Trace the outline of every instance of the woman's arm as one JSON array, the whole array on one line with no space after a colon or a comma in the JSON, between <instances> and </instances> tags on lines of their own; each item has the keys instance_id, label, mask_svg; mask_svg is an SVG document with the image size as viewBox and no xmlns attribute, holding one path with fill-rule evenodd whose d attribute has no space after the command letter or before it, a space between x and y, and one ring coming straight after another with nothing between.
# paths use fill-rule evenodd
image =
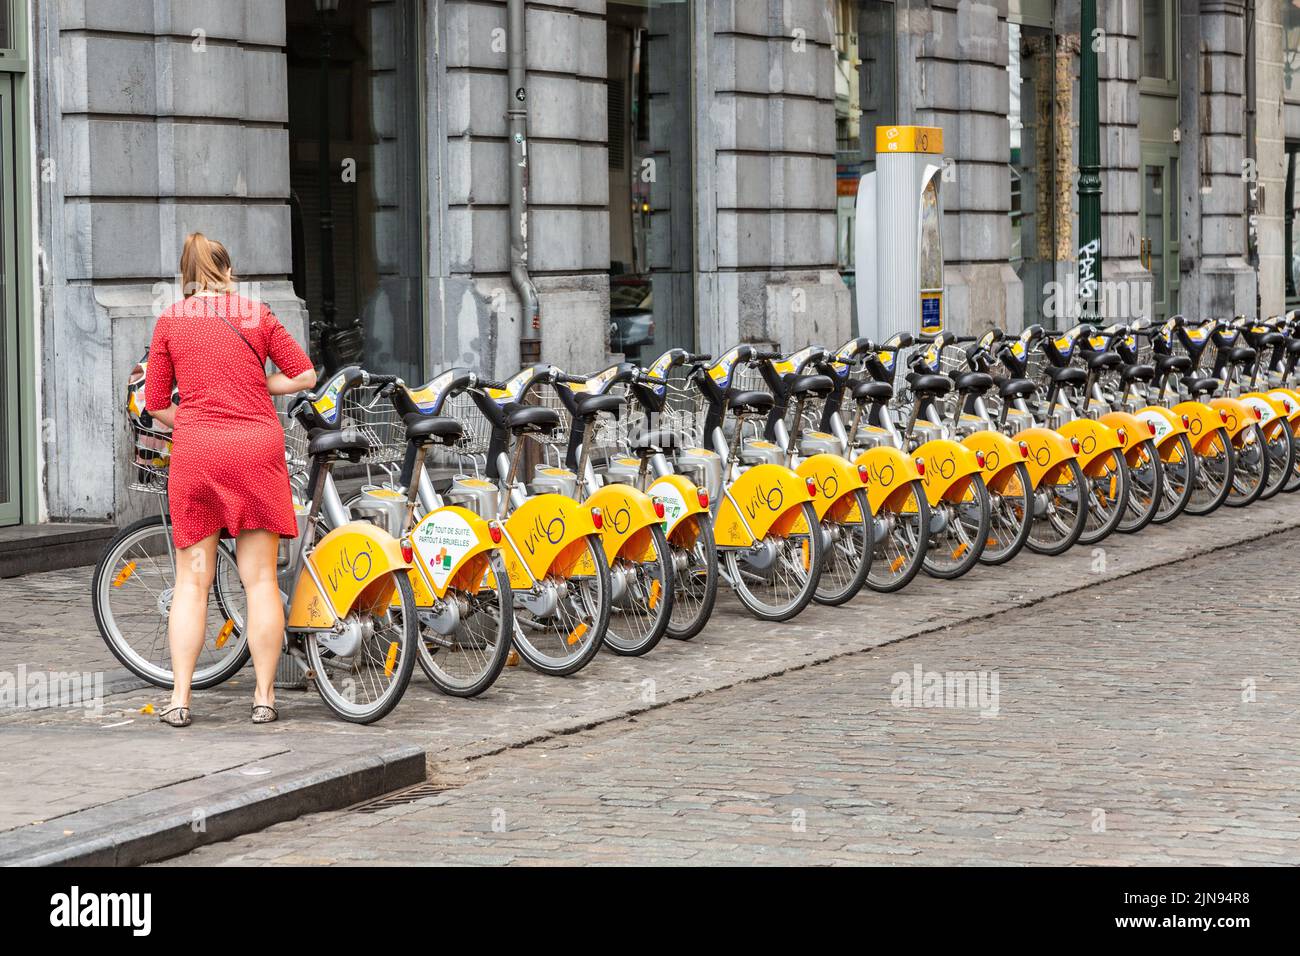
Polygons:
<instances>
[{"instance_id":1,"label":"woman's arm","mask_svg":"<svg viewBox=\"0 0 1300 956\"><path fill-rule=\"evenodd\" d=\"M149 412L150 417L156 422L160 424L169 430L174 429L175 423L176 406L169 405Z\"/></svg>"},{"instance_id":2,"label":"woman's arm","mask_svg":"<svg viewBox=\"0 0 1300 956\"><path fill-rule=\"evenodd\" d=\"M268 356L281 371L267 375L267 387L271 395L285 395L313 388L317 381L317 375L309 357L272 314L269 309L263 306L263 320L269 324L268 343Z\"/></svg>"},{"instance_id":3,"label":"woman's arm","mask_svg":"<svg viewBox=\"0 0 1300 956\"><path fill-rule=\"evenodd\" d=\"M155 324L148 356L145 389L145 407L149 414L156 422L169 429L174 427L176 409L172 404L172 394L175 377L168 346L168 317L166 313Z\"/></svg>"},{"instance_id":4,"label":"woman's arm","mask_svg":"<svg viewBox=\"0 0 1300 956\"><path fill-rule=\"evenodd\" d=\"M309 368L296 376L291 377L282 372L271 373L267 377L267 387L270 394L274 396L291 394L310 389L314 387L317 381L317 374L314 368Z\"/></svg>"}]
</instances>

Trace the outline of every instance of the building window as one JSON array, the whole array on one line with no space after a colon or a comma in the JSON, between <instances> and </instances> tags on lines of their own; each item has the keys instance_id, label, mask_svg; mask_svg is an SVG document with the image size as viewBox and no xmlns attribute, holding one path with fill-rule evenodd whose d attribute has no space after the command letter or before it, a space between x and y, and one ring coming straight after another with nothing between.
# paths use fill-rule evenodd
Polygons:
<instances>
[{"instance_id":1,"label":"building window","mask_svg":"<svg viewBox=\"0 0 1300 956\"><path fill-rule=\"evenodd\" d=\"M425 348L424 289L425 210L421 146L421 3L398 0L353 0L335 5L317 0L288 0L286 7L288 62L291 214L293 231L293 280L295 292L306 301L311 316L312 356L327 369L354 362L414 382L423 380Z\"/></svg>"},{"instance_id":2,"label":"building window","mask_svg":"<svg viewBox=\"0 0 1300 956\"><path fill-rule=\"evenodd\" d=\"M1141 74L1144 80L1152 81L1157 85L1173 85L1177 78L1176 9L1175 0L1141 0L1140 50L1141 60Z\"/></svg>"},{"instance_id":3,"label":"building window","mask_svg":"<svg viewBox=\"0 0 1300 956\"><path fill-rule=\"evenodd\" d=\"M1013 22L1008 23L1009 116L1011 201L1011 263L1021 280L1024 291L1024 325L1044 322L1044 305L1051 288L1065 277L1072 251L1069 217L1069 183L1060 183L1057 173L1062 153L1071 150L1069 84L1073 63L1069 51L1059 51L1052 28Z\"/></svg>"},{"instance_id":4,"label":"building window","mask_svg":"<svg viewBox=\"0 0 1300 956\"><path fill-rule=\"evenodd\" d=\"M894 4L888 0L835 0L835 19L836 84L835 93L837 190L837 266L847 286L852 290L856 282L854 236L858 185L862 175L875 168L875 127L897 123ZM850 296L855 310L857 296Z\"/></svg>"},{"instance_id":5,"label":"building window","mask_svg":"<svg viewBox=\"0 0 1300 956\"><path fill-rule=\"evenodd\" d=\"M632 361L648 362L670 347L696 347L693 214L692 3L666 0L606 4L607 35L610 282L610 349Z\"/></svg>"},{"instance_id":6,"label":"building window","mask_svg":"<svg viewBox=\"0 0 1300 956\"><path fill-rule=\"evenodd\" d=\"M1300 93L1300 0L1284 0L1283 13L1284 47L1284 81L1286 91Z\"/></svg>"}]
</instances>

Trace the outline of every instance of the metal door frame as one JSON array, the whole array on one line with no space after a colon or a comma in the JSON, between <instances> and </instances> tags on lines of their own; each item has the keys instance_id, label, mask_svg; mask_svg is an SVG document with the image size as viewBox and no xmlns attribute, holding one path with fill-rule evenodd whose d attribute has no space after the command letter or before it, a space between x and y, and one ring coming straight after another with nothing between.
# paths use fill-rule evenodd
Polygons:
<instances>
[{"instance_id":1,"label":"metal door frame","mask_svg":"<svg viewBox=\"0 0 1300 956\"><path fill-rule=\"evenodd\" d=\"M1153 321L1160 320L1178 312L1180 287L1179 258L1180 234L1178 216L1178 171L1172 167L1180 160L1178 144L1144 142L1142 146L1139 173L1139 235L1144 239L1151 239L1146 234L1147 212L1147 170L1151 167L1161 168L1164 182L1161 216L1162 230L1163 287L1157 297L1153 275L1152 294ZM1150 271L1150 258L1140 250L1144 267Z\"/></svg>"},{"instance_id":2,"label":"metal door frame","mask_svg":"<svg viewBox=\"0 0 1300 956\"><path fill-rule=\"evenodd\" d=\"M0 526L26 521L34 522L38 516L36 453L35 335L32 270L30 167L32 137L29 104L28 4L23 0L0 0L0 14L8 15L10 46L0 50L0 174L1 207L0 268L3 272L0 335L4 337L4 354L7 367L4 421L0 425L7 431L12 453L2 462L14 493L9 500L0 502Z\"/></svg>"}]
</instances>

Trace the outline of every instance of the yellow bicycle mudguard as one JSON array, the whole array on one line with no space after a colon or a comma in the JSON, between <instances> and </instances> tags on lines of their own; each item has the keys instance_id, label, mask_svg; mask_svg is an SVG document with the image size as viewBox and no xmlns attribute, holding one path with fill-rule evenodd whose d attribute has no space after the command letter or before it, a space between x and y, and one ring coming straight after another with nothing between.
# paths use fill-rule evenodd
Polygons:
<instances>
[{"instance_id":1,"label":"yellow bicycle mudguard","mask_svg":"<svg viewBox=\"0 0 1300 956\"><path fill-rule=\"evenodd\" d=\"M391 572L407 572L412 566L403 559L399 543L386 532L367 522L351 522L327 533L306 557L311 570L305 568L296 583L286 624L291 629L327 629L359 605L369 608L385 607L391 602L396 586Z\"/></svg>"},{"instance_id":2,"label":"yellow bicycle mudguard","mask_svg":"<svg viewBox=\"0 0 1300 956\"><path fill-rule=\"evenodd\" d=\"M1293 434L1300 435L1300 393L1288 388L1276 388L1269 390L1267 394L1282 404L1283 409L1291 428Z\"/></svg>"},{"instance_id":3,"label":"yellow bicycle mudguard","mask_svg":"<svg viewBox=\"0 0 1300 956\"><path fill-rule=\"evenodd\" d=\"M1025 462L1029 471L1032 486L1038 488L1047 478L1054 485L1060 472L1060 467L1066 462L1077 457L1069 440L1058 432L1042 427L1034 426L1017 433L1012 439L1018 443L1023 442L1029 447L1029 455Z\"/></svg>"},{"instance_id":4,"label":"yellow bicycle mudguard","mask_svg":"<svg viewBox=\"0 0 1300 956\"><path fill-rule=\"evenodd\" d=\"M505 537L509 544L501 549L511 587L527 590L532 587L533 581L543 579L564 551L567 557L576 557L579 549L569 547L597 532L590 508L562 495L552 493L531 497L506 520L504 526ZM568 574L573 569L562 561Z\"/></svg>"},{"instance_id":5,"label":"yellow bicycle mudguard","mask_svg":"<svg viewBox=\"0 0 1300 956\"><path fill-rule=\"evenodd\" d=\"M928 503L934 505L946 498L955 501L960 501L969 484L969 476L980 473L981 469L974 451L957 442L946 439L934 439L916 449L915 456L924 462L924 470L921 479L925 487Z\"/></svg>"},{"instance_id":6,"label":"yellow bicycle mudguard","mask_svg":"<svg viewBox=\"0 0 1300 956\"><path fill-rule=\"evenodd\" d=\"M623 556L634 561L652 560L655 556L651 536L637 534L645 529L661 522L656 513L650 496L627 484L613 483L602 487L589 496L584 505L587 509L600 508L603 516L602 540L608 562L612 565L616 557L630 545L632 550Z\"/></svg>"},{"instance_id":7,"label":"yellow bicycle mudguard","mask_svg":"<svg viewBox=\"0 0 1300 956\"><path fill-rule=\"evenodd\" d=\"M492 542L489 522L467 509L457 506L446 506L429 513L418 523L409 536L415 555L416 574L411 577L420 579L426 594L431 592L441 599L451 587L473 593L481 589L488 567L488 552L499 546ZM417 606L425 606L421 601L421 589L417 589Z\"/></svg>"},{"instance_id":8,"label":"yellow bicycle mudguard","mask_svg":"<svg viewBox=\"0 0 1300 956\"><path fill-rule=\"evenodd\" d=\"M793 518L777 523L785 514L812 499L804 479L791 469L775 464L760 464L747 470L726 489L715 518L715 541L718 547L749 547L776 527L777 533L789 534L795 521L802 525L801 519Z\"/></svg>"},{"instance_id":9,"label":"yellow bicycle mudguard","mask_svg":"<svg viewBox=\"0 0 1300 956\"><path fill-rule=\"evenodd\" d=\"M1199 454L1204 454L1207 446L1216 430L1226 426L1219 411L1202 402L1189 400L1173 405L1172 413L1181 416L1186 415L1188 419L1188 431L1193 443L1194 450Z\"/></svg>"},{"instance_id":10,"label":"yellow bicycle mudguard","mask_svg":"<svg viewBox=\"0 0 1300 956\"><path fill-rule=\"evenodd\" d=\"M682 522L690 515L708 513L708 507L700 503L701 489L682 475L672 474L658 478L649 486L648 493L652 499L657 498L664 503L665 513L663 521L666 535L670 537Z\"/></svg>"},{"instance_id":11,"label":"yellow bicycle mudguard","mask_svg":"<svg viewBox=\"0 0 1300 956\"><path fill-rule=\"evenodd\" d=\"M853 492L866 487L862 481L858 469L841 456L827 453L821 453L809 457L796 467L796 473L806 480L811 478L815 481L817 493L812 502L819 521L830 511L834 520L843 523L861 522L861 515L852 496ZM851 499L844 506L831 509L835 504L845 497Z\"/></svg>"},{"instance_id":12,"label":"yellow bicycle mudguard","mask_svg":"<svg viewBox=\"0 0 1300 956\"><path fill-rule=\"evenodd\" d=\"M865 451L856 458L853 464L867 466L870 481L866 487L869 504L874 515L879 514L883 507L894 513L899 513L910 499L909 482L922 480L913 457L892 446L878 446Z\"/></svg>"},{"instance_id":13,"label":"yellow bicycle mudguard","mask_svg":"<svg viewBox=\"0 0 1300 956\"><path fill-rule=\"evenodd\" d=\"M1271 441L1281 428L1286 428L1289 432L1288 411L1291 406L1290 401L1275 397L1271 393L1261 392L1252 392L1240 395L1240 401L1257 414L1259 423L1262 427L1266 437Z\"/></svg>"},{"instance_id":14,"label":"yellow bicycle mudguard","mask_svg":"<svg viewBox=\"0 0 1300 956\"><path fill-rule=\"evenodd\" d=\"M1098 421L1114 430L1121 439L1122 450L1128 463L1134 465L1138 464L1142 443L1155 437L1149 425L1135 415L1122 411L1113 411L1101 415Z\"/></svg>"},{"instance_id":15,"label":"yellow bicycle mudguard","mask_svg":"<svg viewBox=\"0 0 1300 956\"><path fill-rule=\"evenodd\" d=\"M1238 399L1226 397L1212 397L1209 402L1210 407L1227 414L1227 418L1222 423L1227 429L1231 437L1235 440L1240 433L1251 424L1258 423L1253 410L1249 405Z\"/></svg>"},{"instance_id":16,"label":"yellow bicycle mudguard","mask_svg":"<svg viewBox=\"0 0 1300 956\"><path fill-rule=\"evenodd\" d=\"M1106 462L1110 459L1107 453L1115 449L1124 450L1115 429L1090 419L1082 418L1065 422L1058 430L1067 440L1074 438L1078 440L1079 446L1078 460L1086 475L1098 478L1097 472L1105 467Z\"/></svg>"},{"instance_id":17,"label":"yellow bicycle mudguard","mask_svg":"<svg viewBox=\"0 0 1300 956\"><path fill-rule=\"evenodd\" d=\"M1190 433L1188 427L1183 425L1182 416L1162 406L1145 406L1134 415L1150 431L1154 428L1152 436L1157 446L1162 462L1180 462L1184 453L1181 445L1177 440L1177 436Z\"/></svg>"},{"instance_id":18,"label":"yellow bicycle mudguard","mask_svg":"<svg viewBox=\"0 0 1300 956\"><path fill-rule=\"evenodd\" d=\"M985 429L973 433L962 440L961 444L974 452L982 452L984 460L983 477L990 490L999 493L1004 492L1006 485L1016 474L1015 466L1020 463L1027 463L1027 456L1021 454L1019 442L999 432Z\"/></svg>"}]
</instances>

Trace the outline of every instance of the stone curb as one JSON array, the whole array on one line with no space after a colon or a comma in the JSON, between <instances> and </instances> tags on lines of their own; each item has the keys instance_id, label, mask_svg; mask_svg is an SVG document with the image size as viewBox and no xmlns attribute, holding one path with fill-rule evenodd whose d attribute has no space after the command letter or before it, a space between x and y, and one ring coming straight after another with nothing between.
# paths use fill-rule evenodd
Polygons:
<instances>
[{"instance_id":1,"label":"stone curb","mask_svg":"<svg viewBox=\"0 0 1300 956\"><path fill-rule=\"evenodd\" d=\"M425 781L427 761L422 747L406 746L368 755L345 757L290 752L255 761L260 770L270 770L268 782L248 789L238 767L99 806L6 835L16 844L0 856L0 866L134 866L186 853L204 844L225 840L306 814L338 809ZM195 830L195 811L201 811L202 828Z\"/></svg>"}]
</instances>

